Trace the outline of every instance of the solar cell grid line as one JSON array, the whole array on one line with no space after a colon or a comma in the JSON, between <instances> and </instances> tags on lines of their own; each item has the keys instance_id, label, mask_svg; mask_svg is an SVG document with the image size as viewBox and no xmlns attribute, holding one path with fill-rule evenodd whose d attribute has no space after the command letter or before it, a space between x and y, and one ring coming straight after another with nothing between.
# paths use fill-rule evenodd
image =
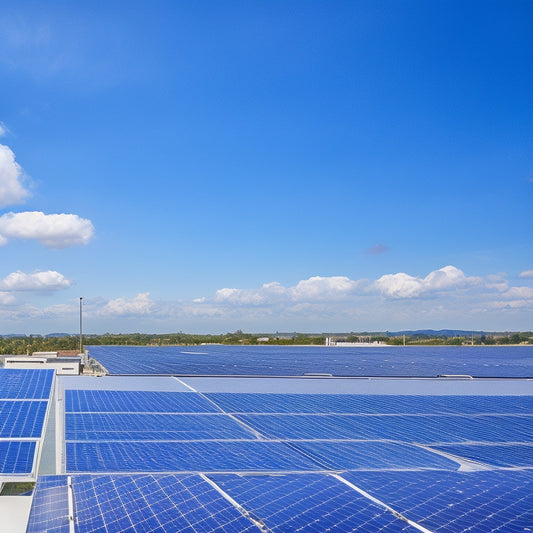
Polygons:
<instances>
[{"instance_id":1,"label":"solar cell grid line","mask_svg":"<svg viewBox=\"0 0 533 533\"><path fill-rule=\"evenodd\" d=\"M525 471L495 471L460 472L424 471L344 472L341 476L394 508L410 519L434 531L444 532L469 531L473 533L500 532L519 532L527 531L533 522L533 475Z\"/></svg>"},{"instance_id":2,"label":"solar cell grid line","mask_svg":"<svg viewBox=\"0 0 533 533\"><path fill-rule=\"evenodd\" d=\"M462 444L439 446L432 446L432 448L456 456L495 467L510 468L528 468L533 469L533 444L525 444L510 443L506 444Z\"/></svg>"},{"instance_id":3,"label":"solar cell grid line","mask_svg":"<svg viewBox=\"0 0 533 533\"><path fill-rule=\"evenodd\" d=\"M41 435L47 408L47 401L28 401L6 400L0 402L0 438L39 438Z\"/></svg>"},{"instance_id":4,"label":"solar cell grid line","mask_svg":"<svg viewBox=\"0 0 533 533\"><path fill-rule=\"evenodd\" d=\"M0 368L0 399L48 399L50 395L55 373L54 369L12 369Z\"/></svg>"},{"instance_id":5,"label":"solar cell grid line","mask_svg":"<svg viewBox=\"0 0 533 533\"><path fill-rule=\"evenodd\" d=\"M69 513L67 491L67 476L39 476L34 490L31 508L26 533L69 533Z\"/></svg>"},{"instance_id":6,"label":"solar cell grid line","mask_svg":"<svg viewBox=\"0 0 533 533\"><path fill-rule=\"evenodd\" d=\"M209 478L240 505L263 523L270 531L309 531L313 532L334 531L384 531L391 532L402 531L417 532L410 525L356 492L330 475L321 474L248 475L226 474L208 474Z\"/></svg>"},{"instance_id":7,"label":"solar cell grid line","mask_svg":"<svg viewBox=\"0 0 533 533\"><path fill-rule=\"evenodd\" d=\"M322 414L318 415L304 414L251 414L235 416L253 428L270 438L301 439L362 439L373 440L380 439L427 444L440 444L462 442L533 442L533 428L532 417L520 415L490 415L474 416L452 415L338 415Z\"/></svg>"},{"instance_id":8,"label":"solar cell grid line","mask_svg":"<svg viewBox=\"0 0 533 533\"><path fill-rule=\"evenodd\" d=\"M31 475L33 470L36 448L36 441L25 441L9 440L7 441L0 441L0 475L18 474Z\"/></svg>"},{"instance_id":9,"label":"solar cell grid line","mask_svg":"<svg viewBox=\"0 0 533 533\"><path fill-rule=\"evenodd\" d=\"M76 531L80 533L91 533L98 530L107 531L169 531L197 532L202 531L239 531L248 532L260 530L227 501L199 475L155 475L151 474L139 475L122 475L78 475L73 477L73 486L76 504Z\"/></svg>"},{"instance_id":10,"label":"solar cell grid line","mask_svg":"<svg viewBox=\"0 0 533 533\"><path fill-rule=\"evenodd\" d=\"M184 414L104 413L66 413L65 418L65 438L70 441L75 440L190 440L256 439L255 435L241 424L230 417L221 413Z\"/></svg>"},{"instance_id":11,"label":"solar cell grid line","mask_svg":"<svg viewBox=\"0 0 533 533\"><path fill-rule=\"evenodd\" d=\"M373 441L293 441L290 445L318 461L325 469L336 470L411 470L415 469L456 470L460 467L458 462L420 447L408 444L391 442Z\"/></svg>"},{"instance_id":12,"label":"solar cell grid line","mask_svg":"<svg viewBox=\"0 0 533 533\"><path fill-rule=\"evenodd\" d=\"M65 394L65 412L156 412L179 413L215 413L221 410L197 393L189 392L143 391L86 390L80 390L66 389Z\"/></svg>"},{"instance_id":13,"label":"solar cell grid line","mask_svg":"<svg viewBox=\"0 0 533 533\"><path fill-rule=\"evenodd\" d=\"M260 471L316 471L325 469L315 460L309 459L306 455L282 442L260 441L228 441L162 442L147 441L143 442L66 442L66 473L131 472L221 472Z\"/></svg>"}]
</instances>

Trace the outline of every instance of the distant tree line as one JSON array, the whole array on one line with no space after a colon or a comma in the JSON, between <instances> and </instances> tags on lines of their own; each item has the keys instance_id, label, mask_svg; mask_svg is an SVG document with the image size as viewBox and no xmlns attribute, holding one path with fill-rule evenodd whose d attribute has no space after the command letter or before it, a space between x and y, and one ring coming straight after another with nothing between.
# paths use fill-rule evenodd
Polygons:
<instances>
[{"instance_id":1,"label":"distant tree line","mask_svg":"<svg viewBox=\"0 0 533 533\"><path fill-rule=\"evenodd\" d=\"M392 336L381 333L351 333L346 335L290 333L263 334L247 333L237 329L237 331L218 335L177 333L163 334L145 334L141 333L123 334L83 335L83 345L143 345L162 346L212 344L245 345L324 345L326 337L330 336L336 339L348 342L357 342L363 339L369 342L383 342L394 345L402 345L404 341L403 335ZM533 344L533 332L515 332L511 333L483 334L456 336L418 334L406 335L405 345L463 345L467 344L488 345ZM75 350L79 348L79 336L47 336L32 335L28 336L0 336L0 355L19 355L42 351Z\"/></svg>"}]
</instances>

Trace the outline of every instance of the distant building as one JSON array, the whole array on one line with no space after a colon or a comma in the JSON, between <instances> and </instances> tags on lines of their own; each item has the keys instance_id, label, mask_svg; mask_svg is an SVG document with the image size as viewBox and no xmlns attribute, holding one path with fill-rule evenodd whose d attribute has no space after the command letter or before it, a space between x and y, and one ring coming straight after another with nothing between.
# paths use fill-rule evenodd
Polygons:
<instances>
[{"instance_id":1,"label":"distant building","mask_svg":"<svg viewBox=\"0 0 533 533\"><path fill-rule=\"evenodd\" d=\"M58 375L77 375L81 374L83 370L83 366L81 357L57 357L57 351L56 355L48 356L12 356L4 358L4 364L5 368L27 368L36 369L51 368L55 369Z\"/></svg>"}]
</instances>

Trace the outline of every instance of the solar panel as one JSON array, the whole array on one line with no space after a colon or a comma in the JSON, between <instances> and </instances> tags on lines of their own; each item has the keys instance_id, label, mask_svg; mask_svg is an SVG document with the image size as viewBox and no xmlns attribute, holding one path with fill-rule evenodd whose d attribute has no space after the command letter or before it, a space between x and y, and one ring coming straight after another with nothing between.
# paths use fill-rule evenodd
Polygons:
<instances>
[{"instance_id":1,"label":"solar panel","mask_svg":"<svg viewBox=\"0 0 533 533\"><path fill-rule=\"evenodd\" d=\"M53 369L12 369L0 368L0 399L48 399L50 394L55 372Z\"/></svg>"},{"instance_id":2,"label":"solar panel","mask_svg":"<svg viewBox=\"0 0 533 533\"><path fill-rule=\"evenodd\" d=\"M13 440L9 441L0 441L0 475L5 474L21 474L30 475L32 472L36 447L36 441L20 441Z\"/></svg>"},{"instance_id":3,"label":"solar panel","mask_svg":"<svg viewBox=\"0 0 533 533\"><path fill-rule=\"evenodd\" d=\"M359 439L372 440L381 439L429 444L434 443L448 443L473 441L484 442L533 442L533 417L518 415L469 416L451 415L288 415L251 414L253 415L236 415L237 418L264 435L274 438L295 439Z\"/></svg>"},{"instance_id":4,"label":"solar panel","mask_svg":"<svg viewBox=\"0 0 533 533\"><path fill-rule=\"evenodd\" d=\"M338 376L436 376L444 374L465 374L482 377L530 377L533 357L533 346L513 347L403 346L339 348L322 346L232 346L208 345L192 350L179 347L88 346L90 356L101 362L111 374L229 375L300 376L306 373L323 373Z\"/></svg>"},{"instance_id":5,"label":"solar panel","mask_svg":"<svg viewBox=\"0 0 533 533\"><path fill-rule=\"evenodd\" d=\"M389 532L406 531L415 532L417 530L348 486L329 475L321 474L290 474L273 476L269 475L231 475L221 474L208 476L213 481L267 527L269 531L312 531L316 532L333 531L385 531Z\"/></svg>"},{"instance_id":6,"label":"solar panel","mask_svg":"<svg viewBox=\"0 0 533 533\"><path fill-rule=\"evenodd\" d=\"M433 531L467 531L475 533L496 532L522 532L530 530L533 523L533 476L531 472L504 471L448 472L439 471L389 472L352 472L341 474L345 479L387 504L408 518Z\"/></svg>"},{"instance_id":7,"label":"solar panel","mask_svg":"<svg viewBox=\"0 0 533 533\"><path fill-rule=\"evenodd\" d=\"M455 444L457 445L437 446L432 447L438 450L474 461L479 462L495 467L524 467L533 468L533 445L521 444Z\"/></svg>"},{"instance_id":8,"label":"solar panel","mask_svg":"<svg viewBox=\"0 0 533 533\"><path fill-rule=\"evenodd\" d=\"M0 438L40 438L46 413L47 401L12 401L8 400L4 401L0 401Z\"/></svg>"},{"instance_id":9,"label":"solar panel","mask_svg":"<svg viewBox=\"0 0 533 533\"><path fill-rule=\"evenodd\" d=\"M301 441L291 444L294 448L303 452L309 457L314 459L326 469L343 470L356 470L389 469L394 470L417 469L433 469L456 470L460 467L458 463L420 447L404 444L388 442L356 441Z\"/></svg>"},{"instance_id":10,"label":"solar panel","mask_svg":"<svg viewBox=\"0 0 533 533\"><path fill-rule=\"evenodd\" d=\"M69 512L68 503L67 480L67 476L40 476L37 481L33 494L32 504L26 533L69 533Z\"/></svg>"},{"instance_id":11,"label":"solar panel","mask_svg":"<svg viewBox=\"0 0 533 533\"><path fill-rule=\"evenodd\" d=\"M67 473L110 472L195 472L286 471L314 471L321 469L314 460L307 458L304 454L282 442L260 441L205 441L183 442L70 442L66 443Z\"/></svg>"},{"instance_id":12,"label":"solar panel","mask_svg":"<svg viewBox=\"0 0 533 533\"><path fill-rule=\"evenodd\" d=\"M99 390L67 390L65 392L65 412L156 412L179 413L206 413L219 412L215 405L201 395L193 392L129 391Z\"/></svg>"},{"instance_id":13,"label":"solar panel","mask_svg":"<svg viewBox=\"0 0 533 533\"><path fill-rule=\"evenodd\" d=\"M65 434L66 440L124 440L128 441L141 440L187 440L210 439L251 439L255 438L254 434L229 416L222 414L150 414L128 413L67 413Z\"/></svg>"},{"instance_id":14,"label":"solar panel","mask_svg":"<svg viewBox=\"0 0 533 533\"><path fill-rule=\"evenodd\" d=\"M206 396L228 413L317 414L477 414L533 414L533 396L449 396L386 395L326 394L293 394L257 393L207 393Z\"/></svg>"}]
</instances>

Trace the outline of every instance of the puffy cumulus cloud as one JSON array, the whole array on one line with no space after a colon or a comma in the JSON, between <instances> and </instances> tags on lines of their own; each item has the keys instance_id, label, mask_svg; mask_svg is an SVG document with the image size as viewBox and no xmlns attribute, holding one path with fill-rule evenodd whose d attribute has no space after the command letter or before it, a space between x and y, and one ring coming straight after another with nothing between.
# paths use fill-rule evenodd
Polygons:
<instances>
[{"instance_id":1,"label":"puffy cumulus cloud","mask_svg":"<svg viewBox=\"0 0 533 533\"><path fill-rule=\"evenodd\" d=\"M39 211L32 212L10 213L5 214L0 217L0 245L6 243L9 238L36 240L46 247L56 249L65 248L70 246L87 244L93 236L94 228L90 220L81 218L73 214L55 214L47 215Z\"/></svg>"},{"instance_id":2,"label":"puffy cumulus cloud","mask_svg":"<svg viewBox=\"0 0 533 533\"><path fill-rule=\"evenodd\" d=\"M14 303L16 299L15 298L11 293L7 292L0 291L0 305L9 305Z\"/></svg>"},{"instance_id":3,"label":"puffy cumulus cloud","mask_svg":"<svg viewBox=\"0 0 533 533\"><path fill-rule=\"evenodd\" d=\"M117 298L109 301L96 313L102 316L127 316L131 317L149 315L155 310L156 304L150 297L149 293L140 293L133 298Z\"/></svg>"},{"instance_id":4,"label":"puffy cumulus cloud","mask_svg":"<svg viewBox=\"0 0 533 533\"><path fill-rule=\"evenodd\" d=\"M296 286L289 289L290 294L294 300L302 301L333 300L348 298L352 294L362 285L362 281L354 281L344 276L340 276L324 277L316 276L308 279L300 281Z\"/></svg>"},{"instance_id":5,"label":"puffy cumulus cloud","mask_svg":"<svg viewBox=\"0 0 533 533\"><path fill-rule=\"evenodd\" d=\"M533 278L533 270L527 270L523 271L519 274L519 278Z\"/></svg>"},{"instance_id":6,"label":"puffy cumulus cloud","mask_svg":"<svg viewBox=\"0 0 533 533\"><path fill-rule=\"evenodd\" d=\"M430 273L424 278L411 276L405 273L389 274L383 276L376 281L374 285L383 295L395 298L414 298L431 293L481 284L481 278L475 277L468 277L459 269L450 265Z\"/></svg>"},{"instance_id":7,"label":"puffy cumulus cloud","mask_svg":"<svg viewBox=\"0 0 533 533\"><path fill-rule=\"evenodd\" d=\"M0 208L10 205L23 203L29 196L29 192L24 185L26 178L22 168L15 160L15 156L9 147L0 144ZM5 131L0 123L0 130Z\"/></svg>"},{"instance_id":8,"label":"puffy cumulus cloud","mask_svg":"<svg viewBox=\"0 0 533 533\"><path fill-rule=\"evenodd\" d=\"M72 285L72 281L64 277L64 275L56 271L39 271L28 274L20 271L14 272L10 274L0 281L0 290L8 292L23 291L54 291L68 288Z\"/></svg>"}]
</instances>

